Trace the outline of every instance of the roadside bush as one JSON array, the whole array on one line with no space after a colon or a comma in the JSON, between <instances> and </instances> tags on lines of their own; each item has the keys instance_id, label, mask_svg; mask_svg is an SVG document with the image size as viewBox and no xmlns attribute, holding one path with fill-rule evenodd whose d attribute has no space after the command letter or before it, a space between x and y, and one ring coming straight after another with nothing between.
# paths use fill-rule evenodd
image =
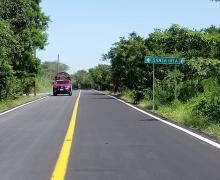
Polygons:
<instances>
[{"instance_id":1,"label":"roadside bush","mask_svg":"<svg viewBox=\"0 0 220 180\"><path fill-rule=\"evenodd\" d=\"M151 88L149 88L143 91L145 92L143 93L144 95L144 100L151 101L153 98L153 93Z\"/></svg>"},{"instance_id":2,"label":"roadside bush","mask_svg":"<svg viewBox=\"0 0 220 180\"><path fill-rule=\"evenodd\" d=\"M134 91L128 90L130 89L126 89L124 90L123 90L121 94L121 98L124 99L128 102L134 103L134 98L135 100L134 96L135 98Z\"/></svg>"},{"instance_id":3,"label":"roadside bush","mask_svg":"<svg viewBox=\"0 0 220 180\"><path fill-rule=\"evenodd\" d=\"M199 130L206 129L210 124L209 120L205 117L199 115L193 112L190 112L189 117L190 118L185 118L183 124L189 127L194 128Z\"/></svg>"},{"instance_id":4,"label":"roadside bush","mask_svg":"<svg viewBox=\"0 0 220 180\"><path fill-rule=\"evenodd\" d=\"M4 60L1 60L0 58L0 73L1 71L0 78L0 99L2 99L10 97L14 97L17 92L17 86L18 84L14 75L13 76L13 71L11 66Z\"/></svg>"},{"instance_id":5,"label":"roadside bush","mask_svg":"<svg viewBox=\"0 0 220 180\"><path fill-rule=\"evenodd\" d=\"M45 77L37 77L36 80L36 88L37 92L48 92L52 91L52 85L51 80Z\"/></svg>"},{"instance_id":6,"label":"roadside bush","mask_svg":"<svg viewBox=\"0 0 220 180\"><path fill-rule=\"evenodd\" d=\"M143 90L133 90L134 102L136 105L142 98L143 100L144 95Z\"/></svg>"},{"instance_id":7,"label":"roadside bush","mask_svg":"<svg viewBox=\"0 0 220 180\"><path fill-rule=\"evenodd\" d=\"M180 96L181 91L182 89L183 83L183 79L184 75L177 69L176 70L172 70L168 71L166 75L163 80L157 80L156 83L156 88L155 86L156 94L156 99L162 104L169 104L173 101L175 100L175 92L176 94L176 98L177 100ZM175 85L176 83L176 87Z\"/></svg>"},{"instance_id":8,"label":"roadside bush","mask_svg":"<svg viewBox=\"0 0 220 180\"><path fill-rule=\"evenodd\" d=\"M183 82L181 87L179 91L179 94L178 99L184 102L186 102L192 98L197 96L200 91L202 92L203 91L203 87L198 82L198 80L187 80Z\"/></svg>"},{"instance_id":9,"label":"roadside bush","mask_svg":"<svg viewBox=\"0 0 220 180\"><path fill-rule=\"evenodd\" d=\"M213 91L215 92L210 92L202 94L196 101L196 102L193 108L193 111L198 114L206 117L211 121L217 122L220 123L220 91Z\"/></svg>"},{"instance_id":10,"label":"roadside bush","mask_svg":"<svg viewBox=\"0 0 220 180\"><path fill-rule=\"evenodd\" d=\"M166 84L166 82L164 81L157 81L155 89L155 95L156 101L157 101L161 104L167 104L171 103L174 99L174 83L171 82L170 84Z\"/></svg>"}]
</instances>

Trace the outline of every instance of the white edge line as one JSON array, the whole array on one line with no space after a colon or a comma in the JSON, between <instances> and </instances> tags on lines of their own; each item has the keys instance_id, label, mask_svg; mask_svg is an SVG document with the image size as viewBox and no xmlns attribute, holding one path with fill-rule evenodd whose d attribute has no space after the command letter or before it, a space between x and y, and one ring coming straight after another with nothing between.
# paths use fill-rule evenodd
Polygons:
<instances>
[{"instance_id":1,"label":"white edge line","mask_svg":"<svg viewBox=\"0 0 220 180\"><path fill-rule=\"evenodd\" d=\"M33 101L23 104L9 110L5 111L1 113L0 112L0 116L1 116L8 113L20 108L25 106L36 102L44 99L48 97L46 96L44 97L42 97Z\"/></svg>"},{"instance_id":2,"label":"white edge line","mask_svg":"<svg viewBox=\"0 0 220 180\"><path fill-rule=\"evenodd\" d=\"M182 131L196 138L213 146L219 149L220 149L220 144L217 143L209 139L195 133L184 128L167 121L164 120L147 112L136 107L122 100L110 95L107 95L108 96L117 100L125 104L142 113L147 115L160 121L181 131ZM101 92L97 91L98 92L103 94L105 95L107 94L105 94Z\"/></svg>"}]
</instances>

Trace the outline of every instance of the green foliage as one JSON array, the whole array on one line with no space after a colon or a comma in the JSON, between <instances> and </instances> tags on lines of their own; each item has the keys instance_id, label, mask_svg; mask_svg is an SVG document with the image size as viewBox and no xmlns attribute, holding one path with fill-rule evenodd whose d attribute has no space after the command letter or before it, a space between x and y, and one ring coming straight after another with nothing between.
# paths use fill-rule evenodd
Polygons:
<instances>
[{"instance_id":1,"label":"green foliage","mask_svg":"<svg viewBox=\"0 0 220 180\"><path fill-rule=\"evenodd\" d=\"M57 73L57 61L45 61L44 63L43 61L39 69L39 73L37 73L41 76L45 77L50 80L52 81ZM69 70L69 66L63 63L59 63L59 72L65 72Z\"/></svg>"},{"instance_id":2,"label":"green foliage","mask_svg":"<svg viewBox=\"0 0 220 180\"><path fill-rule=\"evenodd\" d=\"M156 80L156 85L155 89L157 102L161 103L159 104L164 104L172 102L175 98L180 98L180 94L182 89L183 84L182 82L184 77L183 73L178 70L174 70L172 71L168 71L166 76L165 76L163 80ZM176 97L175 97L175 93L176 93Z\"/></svg>"},{"instance_id":3,"label":"green foliage","mask_svg":"<svg viewBox=\"0 0 220 180\"><path fill-rule=\"evenodd\" d=\"M43 49L45 45L47 40L47 36L46 31L49 18L45 16L41 9L40 5L40 0L1 0L0 3L0 57L1 71L7 75L1 81L0 98L4 98L12 96L16 94L28 93L33 86L34 78L38 72L40 64L40 60L35 57L35 53L36 49Z\"/></svg>"},{"instance_id":4,"label":"green foliage","mask_svg":"<svg viewBox=\"0 0 220 180\"><path fill-rule=\"evenodd\" d=\"M158 112L165 117L171 120L180 124L183 124L189 127L193 128L211 135L214 136L220 137L220 124L215 121L212 121L208 118L204 116L193 111L194 106L196 101L197 101L197 98L195 98L191 101L189 101L185 103L178 101L176 101L169 105L166 105L160 106L157 112Z\"/></svg>"},{"instance_id":5,"label":"green foliage","mask_svg":"<svg viewBox=\"0 0 220 180\"><path fill-rule=\"evenodd\" d=\"M103 64L98 65L97 67L89 69L89 74L91 81L92 87L95 88L99 89L100 90L106 90L111 88L111 77L112 79L111 74L111 66Z\"/></svg>"},{"instance_id":6,"label":"green foliage","mask_svg":"<svg viewBox=\"0 0 220 180\"><path fill-rule=\"evenodd\" d=\"M220 123L220 87L216 79L210 78L203 81L205 91L203 92L205 93L200 94L194 103L193 110L198 114L206 117L211 121Z\"/></svg>"},{"instance_id":7,"label":"green foliage","mask_svg":"<svg viewBox=\"0 0 220 180\"><path fill-rule=\"evenodd\" d=\"M179 109L180 118L182 123L194 128L204 129L214 122L219 122L219 113L220 71L220 29L213 26L199 31L181 27L175 24L164 30L157 29L145 39L139 36L135 33L131 33L127 38L120 38L103 57L104 60L109 60L111 64L112 83L114 87L115 92L121 92L123 99L136 104L139 100L142 107L152 107L152 65L144 64L144 56L148 55L178 57L184 57L186 61L183 65L179 65L175 69L174 65L155 65L155 74L156 82L155 89L156 95L155 99L157 108L163 107L176 105ZM184 104L190 105L191 102L194 105L187 109ZM214 85L209 82L215 82ZM180 106L184 106L183 110Z\"/></svg>"},{"instance_id":8,"label":"green foliage","mask_svg":"<svg viewBox=\"0 0 220 180\"><path fill-rule=\"evenodd\" d=\"M103 64L101 64L97 66L88 70L89 71L81 70L77 71L77 72L72 75L71 75L73 82L73 87L86 89L89 88L94 88L100 90L104 90L111 89L111 66Z\"/></svg>"},{"instance_id":9,"label":"green foliage","mask_svg":"<svg viewBox=\"0 0 220 180\"><path fill-rule=\"evenodd\" d=\"M3 60L0 59L0 72L2 72L2 74L0 76L0 99L3 99L12 96L14 97L17 91L16 88L17 88L16 84L16 79L13 75L13 71L11 66L9 65L7 61Z\"/></svg>"},{"instance_id":10,"label":"green foliage","mask_svg":"<svg viewBox=\"0 0 220 180\"><path fill-rule=\"evenodd\" d=\"M187 28L183 28L178 25L174 24L170 28L165 30L166 31L156 30L148 36L150 37L146 40L148 49L154 54L157 55L165 55L169 54L181 56L188 58L197 57L202 57L207 58L212 57L216 54L214 54L214 49L213 49L215 46L217 41L219 41L219 34L218 36L214 36L213 34L202 31L199 31L191 30Z\"/></svg>"},{"instance_id":11,"label":"green foliage","mask_svg":"<svg viewBox=\"0 0 220 180\"><path fill-rule=\"evenodd\" d=\"M135 100L140 100L143 95L143 89L151 82L151 78L145 78L149 76L149 72L145 71L151 69L151 67L145 65L143 61L144 57L147 52L144 38L143 38L139 36L135 33L131 33L128 38L129 39L121 38L119 42L115 43L113 47L111 49L106 55L105 53L105 60L110 59L112 65L111 69L112 75L112 81L114 85L115 89L115 91L120 91L126 88L134 91L135 96Z\"/></svg>"},{"instance_id":12,"label":"green foliage","mask_svg":"<svg viewBox=\"0 0 220 180\"><path fill-rule=\"evenodd\" d=\"M121 94L121 98L128 102L133 103L134 103L135 99L135 95L134 91L127 89L126 89L122 91Z\"/></svg>"},{"instance_id":13,"label":"green foliage","mask_svg":"<svg viewBox=\"0 0 220 180\"><path fill-rule=\"evenodd\" d=\"M92 81L90 75L87 71L83 70L80 70L78 71L71 76L73 81L73 87L82 88L84 89L91 88L92 84Z\"/></svg>"},{"instance_id":14,"label":"green foliage","mask_svg":"<svg viewBox=\"0 0 220 180\"><path fill-rule=\"evenodd\" d=\"M14 98L10 97L9 99L0 100L0 112L2 112L18 106L31 101L41 98L38 96L21 96Z\"/></svg>"},{"instance_id":15,"label":"green foliage","mask_svg":"<svg viewBox=\"0 0 220 180\"><path fill-rule=\"evenodd\" d=\"M52 87L51 80L46 77L42 76L38 76L36 80L36 91L40 93L50 92L52 91Z\"/></svg>"}]
</instances>

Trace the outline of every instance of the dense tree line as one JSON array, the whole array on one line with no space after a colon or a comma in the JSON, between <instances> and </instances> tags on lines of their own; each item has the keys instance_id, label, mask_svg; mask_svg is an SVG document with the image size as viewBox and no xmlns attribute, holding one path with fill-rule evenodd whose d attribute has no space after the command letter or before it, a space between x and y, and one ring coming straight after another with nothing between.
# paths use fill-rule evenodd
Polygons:
<instances>
[{"instance_id":1,"label":"dense tree line","mask_svg":"<svg viewBox=\"0 0 220 180\"><path fill-rule=\"evenodd\" d=\"M45 45L47 40L47 36L46 31L48 25L49 19L42 11L40 4L41 0L1 0L0 3L0 98L15 97L17 94L28 93L34 85L35 79L40 67L40 61L35 55L36 49L43 49Z\"/></svg>"},{"instance_id":2,"label":"dense tree line","mask_svg":"<svg viewBox=\"0 0 220 180\"><path fill-rule=\"evenodd\" d=\"M69 66L63 63L62 63L55 61L44 61L46 62L42 62L39 68L38 75L47 79L51 81L55 79L54 78L58 71L61 72L65 72L69 70L70 68Z\"/></svg>"},{"instance_id":3,"label":"dense tree line","mask_svg":"<svg viewBox=\"0 0 220 180\"><path fill-rule=\"evenodd\" d=\"M84 88L88 89L89 88L93 88L101 90L106 90L111 89L112 84L111 79L111 66L109 65L101 64L97 66L88 70L89 71L84 70L80 70L73 74L72 76L73 82L73 86L76 88Z\"/></svg>"},{"instance_id":4,"label":"dense tree line","mask_svg":"<svg viewBox=\"0 0 220 180\"><path fill-rule=\"evenodd\" d=\"M178 25L172 25L172 26L164 30L157 29L146 38L140 36L135 33L131 33L128 38L122 37L119 41L115 43L107 53L103 55L103 60L109 61L111 65L100 65L84 73L90 80L90 86L102 90L110 89L118 92L128 91L133 97L135 102L137 102L144 98L150 100L152 99L152 64L145 64L144 59L145 55L176 57L184 57L186 62L182 65L159 65L155 65L156 83L156 100L157 104L169 104L176 100L183 102L186 102L196 97L197 99L195 103L195 111L204 115L206 115L215 119L219 119L220 113L220 29L213 26L199 31L181 27ZM176 97L174 91L176 86Z\"/></svg>"}]
</instances>

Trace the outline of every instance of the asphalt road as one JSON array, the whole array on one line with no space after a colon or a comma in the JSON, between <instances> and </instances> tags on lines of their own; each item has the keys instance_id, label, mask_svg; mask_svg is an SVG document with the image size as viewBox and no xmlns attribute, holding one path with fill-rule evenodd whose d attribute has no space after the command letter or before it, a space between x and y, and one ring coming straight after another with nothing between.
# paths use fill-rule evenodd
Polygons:
<instances>
[{"instance_id":1,"label":"asphalt road","mask_svg":"<svg viewBox=\"0 0 220 180\"><path fill-rule=\"evenodd\" d=\"M78 112L71 152L66 173L66 180L220 180L220 150L193 137L137 111L126 105L112 98L93 91L82 91L79 103ZM56 97L50 96L40 101L28 105L6 114L0 116L0 180L50 180L60 152L67 131L78 92L79 91L75 91L72 97L66 96L60 96Z\"/></svg>"}]
</instances>

